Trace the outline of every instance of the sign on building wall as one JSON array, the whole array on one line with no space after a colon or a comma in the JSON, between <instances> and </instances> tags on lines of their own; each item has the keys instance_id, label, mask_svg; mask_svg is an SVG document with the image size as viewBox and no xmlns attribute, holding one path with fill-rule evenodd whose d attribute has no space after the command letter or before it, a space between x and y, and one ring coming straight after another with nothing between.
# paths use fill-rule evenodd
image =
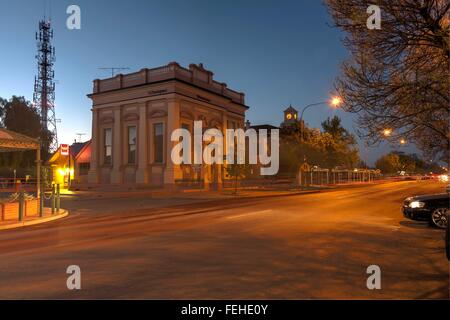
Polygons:
<instances>
[{"instance_id":1,"label":"sign on building wall","mask_svg":"<svg viewBox=\"0 0 450 320\"><path fill-rule=\"evenodd\" d=\"M69 145L65 144L61 144L60 147L60 152L61 156L68 156L69 154Z\"/></svg>"}]
</instances>

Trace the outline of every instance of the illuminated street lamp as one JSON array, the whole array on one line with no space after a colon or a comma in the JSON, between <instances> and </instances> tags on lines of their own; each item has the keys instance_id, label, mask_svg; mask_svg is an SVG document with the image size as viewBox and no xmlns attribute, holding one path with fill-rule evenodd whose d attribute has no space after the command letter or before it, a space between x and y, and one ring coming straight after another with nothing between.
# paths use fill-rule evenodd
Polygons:
<instances>
[{"instance_id":1,"label":"illuminated street lamp","mask_svg":"<svg viewBox=\"0 0 450 320\"><path fill-rule=\"evenodd\" d=\"M408 142L406 140L402 138L401 140L400 138L400 144L404 145Z\"/></svg>"},{"instance_id":2,"label":"illuminated street lamp","mask_svg":"<svg viewBox=\"0 0 450 320\"><path fill-rule=\"evenodd\" d=\"M303 140L303 115L306 110L311 107L324 104L331 105L331 107L336 108L337 108L341 105L343 101L341 97L337 96L335 96L329 101L324 101L307 105L302 110L299 121L300 121L300 137L302 142Z\"/></svg>"},{"instance_id":3,"label":"illuminated street lamp","mask_svg":"<svg viewBox=\"0 0 450 320\"><path fill-rule=\"evenodd\" d=\"M392 132L392 129L384 129L383 131L383 135L386 137L390 136Z\"/></svg>"},{"instance_id":4,"label":"illuminated street lamp","mask_svg":"<svg viewBox=\"0 0 450 320\"><path fill-rule=\"evenodd\" d=\"M334 96L336 97L333 97L331 101L331 105L335 108L339 107L342 103L342 98L338 96Z\"/></svg>"}]
</instances>

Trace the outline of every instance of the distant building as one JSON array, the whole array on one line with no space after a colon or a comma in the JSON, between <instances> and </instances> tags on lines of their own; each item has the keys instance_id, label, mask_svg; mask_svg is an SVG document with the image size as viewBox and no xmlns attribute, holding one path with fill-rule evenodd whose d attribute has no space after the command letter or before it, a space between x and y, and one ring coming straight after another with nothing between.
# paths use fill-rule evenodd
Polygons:
<instances>
[{"instance_id":1,"label":"distant building","mask_svg":"<svg viewBox=\"0 0 450 320\"><path fill-rule=\"evenodd\" d=\"M90 167L91 149L91 141L79 143L76 142L69 146L68 147L67 154L60 145L57 150L51 157L48 162L51 168L52 182L59 184L64 188L66 188L70 185L86 183Z\"/></svg>"},{"instance_id":2,"label":"distant building","mask_svg":"<svg viewBox=\"0 0 450 320\"><path fill-rule=\"evenodd\" d=\"M176 183L198 181L207 185L221 185L224 174L222 165L175 165L171 160L172 147L179 142L170 142L170 135L176 128L186 128L192 133L194 121L202 121L204 130L217 127L224 135L227 128L244 128L245 113L248 108L245 104L243 93L232 90L224 83L214 81L212 72L204 68L202 64L191 64L188 69L181 67L176 61L167 65L152 69L143 69L137 72L101 80L94 80L93 92L87 96L92 99L92 154L88 180L90 184L130 184L154 186L172 185Z\"/></svg>"},{"instance_id":3,"label":"distant building","mask_svg":"<svg viewBox=\"0 0 450 320\"><path fill-rule=\"evenodd\" d=\"M245 124L246 130L250 129L254 129L258 136L258 142L259 138L260 130L266 130L267 134L267 144L263 146L266 149L263 151L267 154L270 149L271 151L271 141L270 137L273 129L279 130L281 128L268 124L256 125L252 125L248 119ZM263 166L260 162L260 158L258 156L258 164L252 165L250 175L248 178L270 178L270 176L261 176L260 173ZM248 144L248 139L246 142L246 151L247 155L246 156L248 160L248 153L249 149ZM259 142L256 148L259 155L260 143Z\"/></svg>"}]
</instances>

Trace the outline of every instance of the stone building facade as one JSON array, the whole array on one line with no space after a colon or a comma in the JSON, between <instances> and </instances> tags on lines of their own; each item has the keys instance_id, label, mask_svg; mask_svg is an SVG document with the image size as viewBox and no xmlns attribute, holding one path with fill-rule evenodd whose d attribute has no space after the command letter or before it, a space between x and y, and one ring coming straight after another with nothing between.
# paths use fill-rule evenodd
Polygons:
<instances>
[{"instance_id":1,"label":"stone building facade","mask_svg":"<svg viewBox=\"0 0 450 320\"><path fill-rule=\"evenodd\" d=\"M178 128L186 128L193 134L194 121L203 121L203 130L214 128L221 130L224 135L227 128L244 128L245 111L249 108L245 105L244 94L228 88L226 84L215 81L212 72L199 65L191 64L188 69L180 66L176 61L167 65L152 69L143 69L137 72L101 80L94 80L92 93L88 95L92 102L92 127L91 160L88 178L89 184L131 184L155 186L172 185L179 183L199 182L207 186L213 185L220 186L225 175L222 165L175 165L171 160L171 151L176 142L170 141L171 132Z\"/></svg>"}]
</instances>

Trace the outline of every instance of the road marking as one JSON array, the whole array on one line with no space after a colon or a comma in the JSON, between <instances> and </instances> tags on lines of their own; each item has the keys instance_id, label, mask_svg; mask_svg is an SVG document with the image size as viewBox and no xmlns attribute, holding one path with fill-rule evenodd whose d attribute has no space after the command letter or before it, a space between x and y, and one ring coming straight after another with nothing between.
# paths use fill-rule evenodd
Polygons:
<instances>
[{"instance_id":1,"label":"road marking","mask_svg":"<svg viewBox=\"0 0 450 320\"><path fill-rule=\"evenodd\" d=\"M239 215L231 216L225 218L228 219L232 219L239 218L251 215L259 214L264 213L268 213L273 211L269 209L268 210L264 210L251 212Z\"/></svg>"}]
</instances>

